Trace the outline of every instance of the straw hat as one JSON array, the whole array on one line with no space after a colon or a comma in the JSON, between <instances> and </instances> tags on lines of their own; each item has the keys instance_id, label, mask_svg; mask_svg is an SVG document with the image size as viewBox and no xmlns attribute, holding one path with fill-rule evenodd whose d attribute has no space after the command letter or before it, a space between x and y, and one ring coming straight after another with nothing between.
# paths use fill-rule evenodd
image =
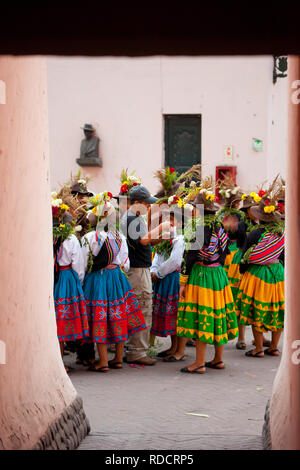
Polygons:
<instances>
[{"instance_id":1,"label":"straw hat","mask_svg":"<svg viewBox=\"0 0 300 470\"><path fill-rule=\"evenodd\" d=\"M225 174L222 180L217 180L217 184L219 196L221 200L221 204L225 207L229 207L232 208L234 204L241 201L242 193L243 195L241 188L235 184L234 180L233 180L231 175Z\"/></svg>"},{"instance_id":2,"label":"straw hat","mask_svg":"<svg viewBox=\"0 0 300 470\"><path fill-rule=\"evenodd\" d=\"M204 211L206 212L210 212L214 213L218 211L219 210L219 206L216 205L213 201L209 200L206 199L206 195L205 193L201 193L199 192L196 197L192 202L191 200L191 204L195 207L200 204L204 205Z\"/></svg>"},{"instance_id":3,"label":"straw hat","mask_svg":"<svg viewBox=\"0 0 300 470\"><path fill-rule=\"evenodd\" d=\"M264 211L266 210L265 209L270 207L270 204L266 204L266 200L262 199L259 204L260 205L254 206L253 205L250 209L251 214L257 219L261 221L268 222L272 222L281 219L282 217L280 213L276 211L273 211L269 213Z\"/></svg>"},{"instance_id":4,"label":"straw hat","mask_svg":"<svg viewBox=\"0 0 300 470\"><path fill-rule=\"evenodd\" d=\"M203 178L200 187L194 187L190 188L189 194L184 198L184 202L189 202L195 207L200 204L204 206L204 211L213 213L217 212L220 208L214 203L215 197L213 190L214 186L213 183L213 179L210 175L209 177Z\"/></svg>"},{"instance_id":5,"label":"straw hat","mask_svg":"<svg viewBox=\"0 0 300 470\"><path fill-rule=\"evenodd\" d=\"M242 196L242 200L243 204L240 208L239 206L239 210L246 210L253 206L256 206L257 204L250 195L247 195L244 199Z\"/></svg>"},{"instance_id":6,"label":"straw hat","mask_svg":"<svg viewBox=\"0 0 300 470\"><path fill-rule=\"evenodd\" d=\"M76 183L71 186L71 193L74 195L79 195L86 196L90 197L93 196L93 193L89 192L85 184L77 183Z\"/></svg>"},{"instance_id":7,"label":"straw hat","mask_svg":"<svg viewBox=\"0 0 300 470\"><path fill-rule=\"evenodd\" d=\"M258 205L251 207L250 211L253 216L261 221L266 222L272 222L277 220L282 219L282 215L277 209L281 208L278 206L279 198L282 192L282 182L279 181L279 175L277 175L269 186L265 191L261 191L257 196L262 195Z\"/></svg>"}]
</instances>

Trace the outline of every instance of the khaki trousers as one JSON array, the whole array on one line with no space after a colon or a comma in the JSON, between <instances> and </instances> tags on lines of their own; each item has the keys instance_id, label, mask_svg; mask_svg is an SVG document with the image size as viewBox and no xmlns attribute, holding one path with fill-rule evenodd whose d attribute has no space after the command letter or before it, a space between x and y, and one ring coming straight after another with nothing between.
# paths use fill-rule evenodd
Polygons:
<instances>
[{"instance_id":1,"label":"khaki trousers","mask_svg":"<svg viewBox=\"0 0 300 470\"><path fill-rule=\"evenodd\" d=\"M147 350L149 349L150 331L152 323L152 284L150 272L150 268L130 268L129 272L127 273L129 281L140 305L147 328L129 337L127 344L127 362L134 361L146 356Z\"/></svg>"}]
</instances>

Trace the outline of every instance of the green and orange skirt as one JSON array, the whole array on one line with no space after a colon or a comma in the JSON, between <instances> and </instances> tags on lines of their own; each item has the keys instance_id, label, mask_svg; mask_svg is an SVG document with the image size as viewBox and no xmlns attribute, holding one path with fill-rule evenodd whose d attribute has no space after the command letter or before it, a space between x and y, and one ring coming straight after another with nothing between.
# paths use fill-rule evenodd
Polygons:
<instances>
[{"instance_id":1,"label":"green and orange skirt","mask_svg":"<svg viewBox=\"0 0 300 470\"><path fill-rule=\"evenodd\" d=\"M194 264L186 285L185 296L179 300L177 330L177 336L197 339L204 342L215 345L222 345L238 336L238 326L233 297L226 273L221 265L206 266L198 264Z\"/></svg>"},{"instance_id":2,"label":"green and orange skirt","mask_svg":"<svg viewBox=\"0 0 300 470\"><path fill-rule=\"evenodd\" d=\"M227 255L226 256L223 268L225 271L227 275L230 267L233 261L235 254L239 252L239 249L236 241L230 241L228 244L228 249L229 251Z\"/></svg>"},{"instance_id":3,"label":"green and orange skirt","mask_svg":"<svg viewBox=\"0 0 300 470\"><path fill-rule=\"evenodd\" d=\"M234 301L235 302L236 302L240 284L243 275L240 272L240 264L242 256L242 250L238 249L235 253L229 266L229 268L227 274L228 280L231 288Z\"/></svg>"},{"instance_id":4,"label":"green and orange skirt","mask_svg":"<svg viewBox=\"0 0 300 470\"><path fill-rule=\"evenodd\" d=\"M249 325L254 325L258 331L263 332L281 330L284 326L284 313L285 305L284 282L284 270L283 266L280 262L266 265L250 264L249 268L242 278L237 297L236 308L240 324Z\"/></svg>"}]
</instances>

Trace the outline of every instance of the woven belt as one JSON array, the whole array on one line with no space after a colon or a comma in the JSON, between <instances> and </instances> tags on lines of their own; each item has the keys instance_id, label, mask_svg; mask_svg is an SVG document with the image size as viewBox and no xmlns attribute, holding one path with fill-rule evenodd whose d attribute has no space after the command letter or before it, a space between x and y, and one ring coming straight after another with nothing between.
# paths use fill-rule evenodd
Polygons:
<instances>
[{"instance_id":1,"label":"woven belt","mask_svg":"<svg viewBox=\"0 0 300 470\"><path fill-rule=\"evenodd\" d=\"M215 263L208 265L201 262L197 262L198 265L209 267L216 267L220 266L220 263Z\"/></svg>"},{"instance_id":2,"label":"woven belt","mask_svg":"<svg viewBox=\"0 0 300 470\"><path fill-rule=\"evenodd\" d=\"M115 264L111 264L109 265L104 268L100 269L100 271L103 269L115 269L119 267L119 265Z\"/></svg>"},{"instance_id":3,"label":"woven belt","mask_svg":"<svg viewBox=\"0 0 300 470\"><path fill-rule=\"evenodd\" d=\"M267 262L268 263L249 263L252 264L259 266L265 266L273 264L277 264L281 262L280 261L279 259L275 259L275 260Z\"/></svg>"},{"instance_id":4,"label":"woven belt","mask_svg":"<svg viewBox=\"0 0 300 470\"><path fill-rule=\"evenodd\" d=\"M71 263L70 265L63 266L59 266L59 270L62 271L63 270L67 270L72 268L72 267Z\"/></svg>"}]
</instances>

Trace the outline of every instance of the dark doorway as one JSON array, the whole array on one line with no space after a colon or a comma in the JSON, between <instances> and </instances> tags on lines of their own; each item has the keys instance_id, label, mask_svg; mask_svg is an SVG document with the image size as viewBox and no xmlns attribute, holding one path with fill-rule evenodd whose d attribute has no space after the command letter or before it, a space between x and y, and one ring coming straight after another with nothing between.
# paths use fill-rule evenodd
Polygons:
<instances>
[{"instance_id":1,"label":"dark doorway","mask_svg":"<svg viewBox=\"0 0 300 470\"><path fill-rule=\"evenodd\" d=\"M180 173L185 171L195 164L201 163L201 114L195 115L165 115L165 166L173 167Z\"/></svg>"}]
</instances>

